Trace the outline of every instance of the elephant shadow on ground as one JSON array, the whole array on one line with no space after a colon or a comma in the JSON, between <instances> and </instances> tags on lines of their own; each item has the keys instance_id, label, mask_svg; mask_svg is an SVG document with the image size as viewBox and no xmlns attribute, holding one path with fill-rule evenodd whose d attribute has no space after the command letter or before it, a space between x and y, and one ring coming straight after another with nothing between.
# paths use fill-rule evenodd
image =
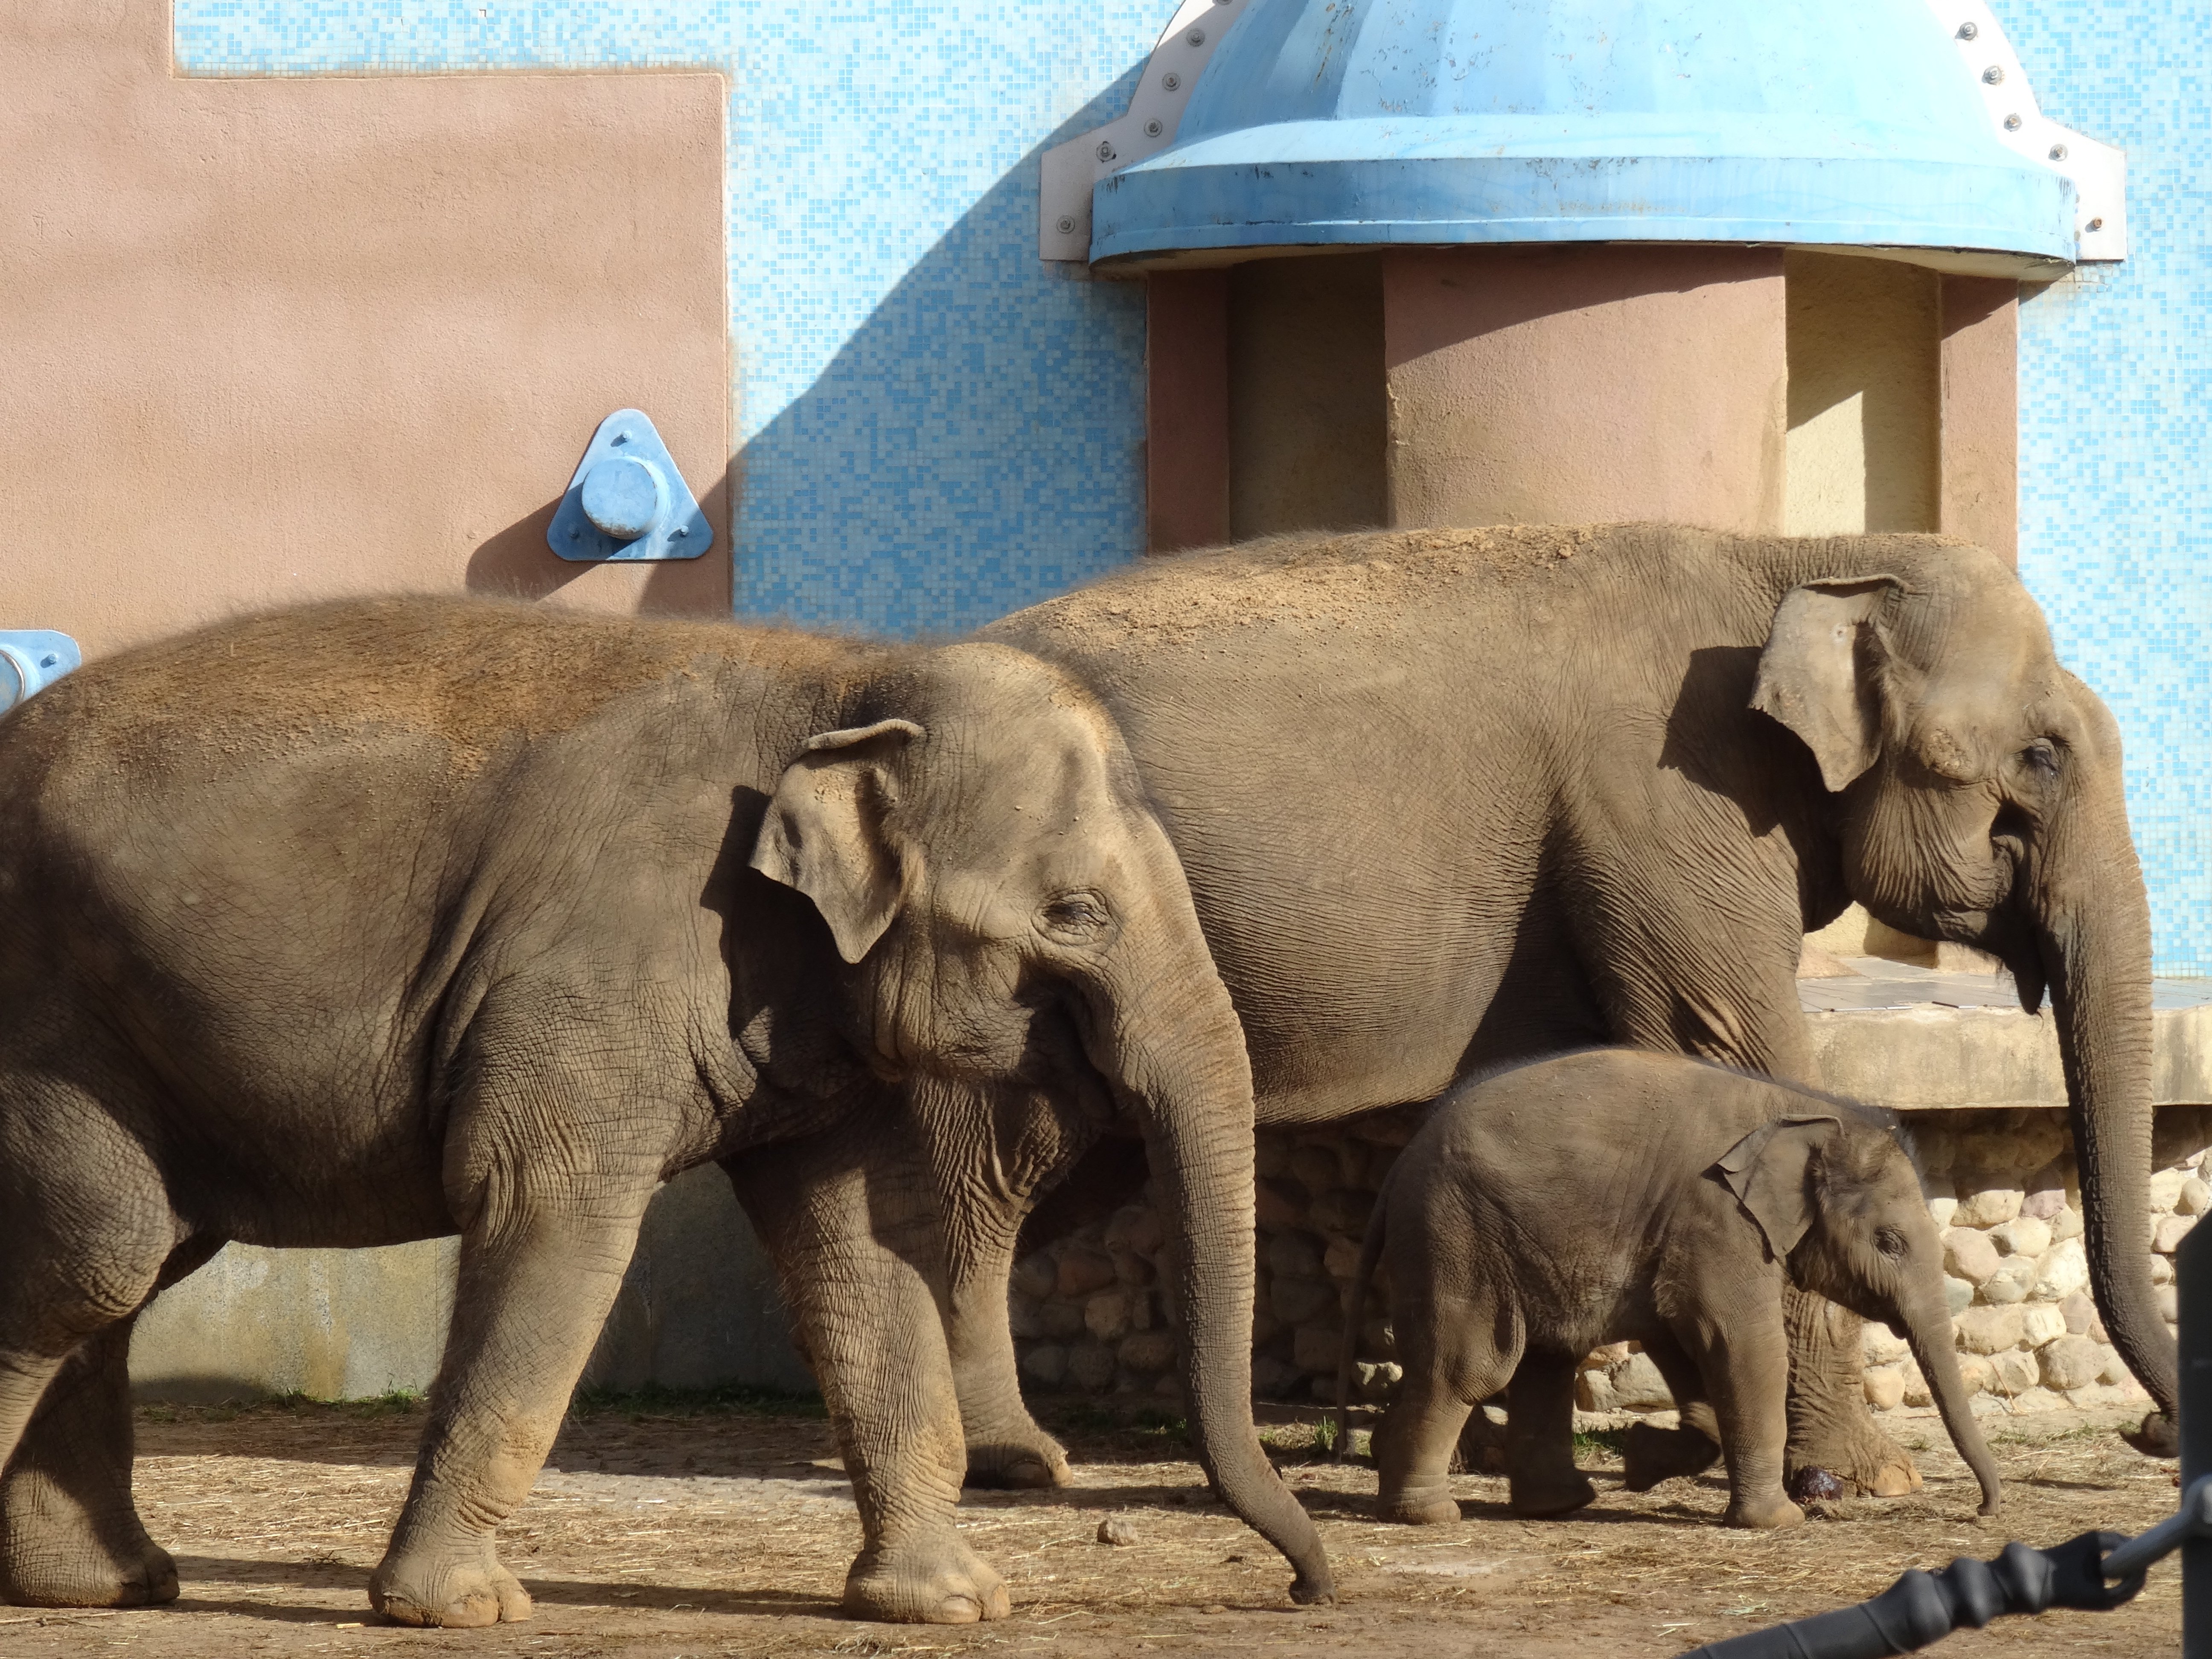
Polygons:
<instances>
[{"instance_id":1,"label":"elephant shadow on ground","mask_svg":"<svg viewBox=\"0 0 2212 1659\"><path fill-rule=\"evenodd\" d=\"M313 1560L284 1562L179 1555L176 1564L187 1591L174 1605L181 1613L228 1613L278 1623L312 1625L368 1620L364 1609L370 1571L367 1567ZM737 1615L842 1617L836 1596L776 1589L726 1590L663 1585L532 1578L526 1571L518 1575L539 1607L599 1607ZM224 1597L225 1580L342 1593L342 1605L276 1604L245 1596Z\"/></svg>"}]
</instances>

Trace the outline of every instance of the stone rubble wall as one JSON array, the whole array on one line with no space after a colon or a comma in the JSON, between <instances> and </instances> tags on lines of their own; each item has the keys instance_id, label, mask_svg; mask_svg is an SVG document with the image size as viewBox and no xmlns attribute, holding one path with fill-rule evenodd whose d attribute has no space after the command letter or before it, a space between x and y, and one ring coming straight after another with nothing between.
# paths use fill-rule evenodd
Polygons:
<instances>
[{"instance_id":1,"label":"stone rubble wall","mask_svg":"<svg viewBox=\"0 0 2212 1659\"><path fill-rule=\"evenodd\" d=\"M1905 1121L1945 1244L1947 1283L1962 1371L1978 1411L2026 1412L2123 1404L2145 1397L2109 1343L2088 1293L2078 1181L2063 1110L2023 1109L1912 1114ZM1377 1187L1419 1123L1418 1111L1401 1109L1318 1130L1262 1130L1257 1139L1258 1261L1252 1378L1256 1399L1283 1403L1334 1401L1343 1299ZM1150 1195L1019 1262L1010 1294L1012 1324L1025 1382L1044 1389L1178 1395L1159 1256L1166 1229ZM2183 1107L2161 1110L2148 1249L2169 1322L2173 1320L2172 1252L2198 1217L2212 1207L2212 1184L2198 1171L2212 1143L2212 1109ZM1673 1410L1674 1403L1651 1361L1628 1342L1589 1355L1577 1382L1577 1407L1601 1418ZM1873 1323L1863 1334L1867 1399L1879 1411L1929 1407L1929 1389L1902 1341ZM1361 1398L1380 1403L1400 1376L1379 1291L1370 1293L1356 1364Z\"/></svg>"}]
</instances>

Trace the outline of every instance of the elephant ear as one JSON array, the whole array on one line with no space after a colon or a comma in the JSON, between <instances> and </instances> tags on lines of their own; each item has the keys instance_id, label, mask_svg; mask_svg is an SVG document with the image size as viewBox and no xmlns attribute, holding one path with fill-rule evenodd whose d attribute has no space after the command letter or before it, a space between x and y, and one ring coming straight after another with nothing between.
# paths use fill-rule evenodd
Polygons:
<instances>
[{"instance_id":1,"label":"elephant ear","mask_svg":"<svg viewBox=\"0 0 2212 1659\"><path fill-rule=\"evenodd\" d=\"M1862 630L1887 594L1902 586L1893 576L1809 582L1790 590L1777 610L1760 659L1751 704L1794 732L1812 750L1827 789L1838 792L1869 768L1878 754L1881 732L1879 700L1858 647Z\"/></svg>"},{"instance_id":2,"label":"elephant ear","mask_svg":"<svg viewBox=\"0 0 2212 1659\"><path fill-rule=\"evenodd\" d=\"M750 862L752 869L809 896L830 927L843 960L858 963L891 924L902 900L902 881L899 857L884 833L883 818L890 786L883 765L887 745L902 745L927 734L908 720L888 719L868 726L821 733L809 739L803 755L785 769L773 793Z\"/></svg>"},{"instance_id":3,"label":"elephant ear","mask_svg":"<svg viewBox=\"0 0 2212 1659\"><path fill-rule=\"evenodd\" d=\"M1838 1118L1825 1115L1778 1119L1747 1134L1719 1160L1717 1167L1742 1206L1759 1228L1776 1261L1784 1261L1808 1229L1812 1218L1807 1178L1808 1159L1841 1127Z\"/></svg>"}]
</instances>

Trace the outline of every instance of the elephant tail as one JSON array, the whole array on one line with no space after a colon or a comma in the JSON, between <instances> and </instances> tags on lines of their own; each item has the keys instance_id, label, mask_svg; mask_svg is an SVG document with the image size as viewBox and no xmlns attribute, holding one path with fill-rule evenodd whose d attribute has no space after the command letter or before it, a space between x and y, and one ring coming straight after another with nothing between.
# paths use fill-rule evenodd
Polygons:
<instances>
[{"instance_id":1,"label":"elephant tail","mask_svg":"<svg viewBox=\"0 0 2212 1659\"><path fill-rule=\"evenodd\" d=\"M1380 1257L1385 1235L1389 1182L1385 1181L1383 1191L1378 1194L1366 1226L1357 1267L1345 1293L1344 1322L1338 1360L1334 1460L1340 1462L1349 1460L1352 1436L1349 1415L1352 1378L1359 1336L1363 1327L1367 1292Z\"/></svg>"}]
</instances>

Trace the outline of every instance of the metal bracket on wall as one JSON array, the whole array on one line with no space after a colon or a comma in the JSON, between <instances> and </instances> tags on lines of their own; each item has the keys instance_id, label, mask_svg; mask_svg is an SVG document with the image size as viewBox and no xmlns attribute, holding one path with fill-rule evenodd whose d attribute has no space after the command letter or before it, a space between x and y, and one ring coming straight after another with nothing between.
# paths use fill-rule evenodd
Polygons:
<instances>
[{"instance_id":1,"label":"metal bracket on wall","mask_svg":"<svg viewBox=\"0 0 2212 1659\"><path fill-rule=\"evenodd\" d=\"M2086 262L2119 261L2127 256L2124 152L2062 125L2042 114L2024 70L1985 0L1928 0L1978 87L1997 139L2009 149L2073 181L2076 193L2077 259Z\"/></svg>"},{"instance_id":2,"label":"metal bracket on wall","mask_svg":"<svg viewBox=\"0 0 2212 1659\"><path fill-rule=\"evenodd\" d=\"M1093 186L1108 174L1163 150L1174 143L1181 119L1200 75L1231 27L1255 0L1182 0L1146 64L1127 112L1115 120L1046 151L1041 160L1039 251L1043 260L1086 262L1090 259Z\"/></svg>"},{"instance_id":3,"label":"metal bracket on wall","mask_svg":"<svg viewBox=\"0 0 2212 1659\"><path fill-rule=\"evenodd\" d=\"M81 665L82 652L76 641L65 634L50 630L0 631L0 714L15 706Z\"/></svg>"},{"instance_id":4,"label":"metal bracket on wall","mask_svg":"<svg viewBox=\"0 0 2212 1659\"><path fill-rule=\"evenodd\" d=\"M546 532L549 546L563 559L580 562L690 560L703 555L713 544L712 528L650 420L638 410L624 409L610 415L597 428Z\"/></svg>"}]
</instances>

